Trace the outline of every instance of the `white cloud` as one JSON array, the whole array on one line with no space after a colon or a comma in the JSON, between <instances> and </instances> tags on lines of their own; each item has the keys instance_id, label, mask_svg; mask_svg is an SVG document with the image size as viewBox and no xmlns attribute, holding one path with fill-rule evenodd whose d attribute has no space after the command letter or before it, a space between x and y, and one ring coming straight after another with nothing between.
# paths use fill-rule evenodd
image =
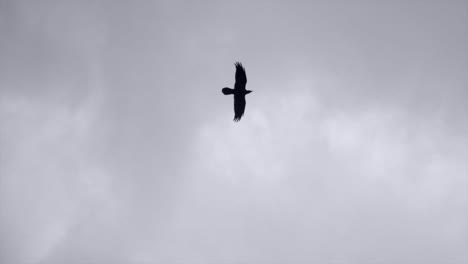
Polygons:
<instances>
[{"instance_id":1,"label":"white cloud","mask_svg":"<svg viewBox=\"0 0 468 264\"><path fill-rule=\"evenodd\" d=\"M5 97L0 102L0 123L2 127L1 141L2 151L2 164L0 213L2 220L1 228L6 235L2 237L2 245L7 245L11 250L8 256L16 256L11 262L34 262L47 256L49 252L66 238L69 230L89 207L103 203L107 205L110 201L109 179L99 166L93 162L92 145L94 125L98 103L93 96L75 109L56 103L18 97Z\"/></svg>"},{"instance_id":2,"label":"white cloud","mask_svg":"<svg viewBox=\"0 0 468 264\"><path fill-rule=\"evenodd\" d=\"M467 151L466 93L466 4L403 2L346 4L316 1L290 5L284 1L267 5L259 2L246 9L240 4L151 2L61 2L0 1L0 30L5 41L0 44L0 233L0 263L83 263L83 259L101 263L235 263L466 263L468 243ZM236 59L246 65L250 88L245 116L240 123L232 123L232 101L218 91L231 83Z\"/></svg>"},{"instance_id":3,"label":"white cloud","mask_svg":"<svg viewBox=\"0 0 468 264\"><path fill-rule=\"evenodd\" d=\"M419 120L417 126L409 114L392 109L372 108L351 113L337 111L330 116L312 93L299 89L282 98L276 98L270 102L286 101L290 104L273 105L266 101L247 106L248 115L238 124L228 122L224 115L202 126L195 147L193 165L187 170L192 179L187 184L167 236L179 237L167 248L180 248L193 263L206 261L245 260L242 256L249 256L249 261L265 262L274 261L326 261L370 263L380 263L421 261L437 263L448 258L447 254L452 254L453 263L459 263L468 257L462 248L468 237L466 187L468 183L466 162L468 155L466 147L456 147L460 142L446 134L443 127L433 127L431 122ZM184 241L193 241L193 244L183 246ZM278 110L269 112L263 109L274 109Z\"/></svg>"}]
</instances>

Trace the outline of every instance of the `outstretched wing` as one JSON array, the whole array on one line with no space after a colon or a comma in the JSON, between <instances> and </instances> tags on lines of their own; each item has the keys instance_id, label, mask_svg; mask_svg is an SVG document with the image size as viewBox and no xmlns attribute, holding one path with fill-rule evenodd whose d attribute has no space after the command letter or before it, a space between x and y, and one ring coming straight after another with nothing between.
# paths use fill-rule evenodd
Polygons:
<instances>
[{"instance_id":1,"label":"outstretched wing","mask_svg":"<svg viewBox=\"0 0 468 264\"><path fill-rule=\"evenodd\" d=\"M234 89L241 89L245 90L246 82L247 84L247 79L246 75L245 70L240 62L236 62L235 65L236 69L235 80L235 84Z\"/></svg>"},{"instance_id":2,"label":"outstretched wing","mask_svg":"<svg viewBox=\"0 0 468 264\"><path fill-rule=\"evenodd\" d=\"M246 104L245 96L243 95L239 95L241 96L234 96L234 109L235 115L233 120L236 122L237 122L240 120L243 115L245 110Z\"/></svg>"}]
</instances>

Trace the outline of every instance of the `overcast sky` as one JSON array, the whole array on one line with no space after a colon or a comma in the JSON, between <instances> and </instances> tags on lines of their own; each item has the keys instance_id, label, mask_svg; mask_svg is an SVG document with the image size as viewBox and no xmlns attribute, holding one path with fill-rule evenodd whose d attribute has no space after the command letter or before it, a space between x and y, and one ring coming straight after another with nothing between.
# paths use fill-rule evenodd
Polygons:
<instances>
[{"instance_id":1,"label":"overcast sky","mask_svg":"<svg viewBox=\"0 0 468 264\"><path fill-rule=\"evenodd\" d=\"M468 2L463 0L361 1L16 1L0 0L0 262L17 264L146 263L202 264L299 263L369 264L422 263L468 264ZM246 67L249 93L245 115L239 123L233 123L233 98L223 95L220 88L233 85L236 60Z\"/></svg>"}]
</instances>

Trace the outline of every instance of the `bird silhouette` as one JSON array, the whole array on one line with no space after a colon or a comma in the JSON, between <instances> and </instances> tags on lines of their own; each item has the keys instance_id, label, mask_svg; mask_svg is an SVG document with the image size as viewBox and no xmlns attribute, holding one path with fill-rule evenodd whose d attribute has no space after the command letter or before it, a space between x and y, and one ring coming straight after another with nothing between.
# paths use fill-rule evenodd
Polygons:
<instances>
[{"instance_id":1,"label":"bird silhouette","mask_svg":"<svg viewBox=\"0 0 468 264\"><path fill-rule=\"evenodd\" d=\"M253 91L246 90L247 77L244 68L240 62L236 62L235 65L236 69L234 89L225 86L222 90L223 95L227 95L234 94L234 111L235 115L233 121L238 122L244 114L246 103L245 96Z\"/></svg>"}]
</instances>

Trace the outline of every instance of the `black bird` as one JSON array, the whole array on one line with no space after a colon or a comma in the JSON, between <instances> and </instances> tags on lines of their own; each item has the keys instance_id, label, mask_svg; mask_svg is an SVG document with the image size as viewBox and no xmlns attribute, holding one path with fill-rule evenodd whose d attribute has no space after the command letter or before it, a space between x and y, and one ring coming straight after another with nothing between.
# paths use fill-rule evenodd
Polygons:
<instances>
[{"instance_id":1,"label":"black bird","mask_svg":"<svg viewBox=\"0 0 468 264\"><path fill-rule=\"evenodd\" d=\"M226 95L233 94L234 96L234 109L235 115L233 121L238 122L244 114L246 104L245 95L251 93L252 91L246 89L247 78L246 75L245 70L240 62L236 62L235 65L236 69L234 90L228 87L224 87L221 92Z\"/></svg>"}]
</instances>

